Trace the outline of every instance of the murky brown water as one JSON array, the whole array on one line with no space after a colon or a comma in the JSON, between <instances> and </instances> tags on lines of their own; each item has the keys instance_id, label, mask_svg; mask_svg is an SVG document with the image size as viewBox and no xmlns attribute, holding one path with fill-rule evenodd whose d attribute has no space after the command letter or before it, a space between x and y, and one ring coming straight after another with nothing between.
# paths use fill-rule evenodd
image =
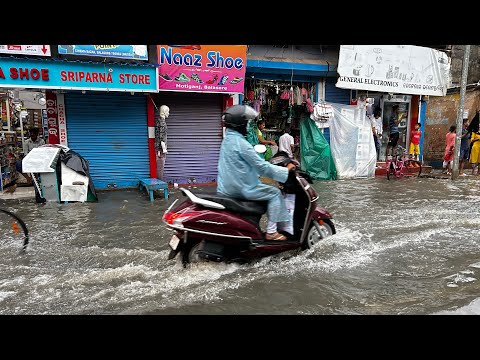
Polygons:
<instances>
[{"instance_id":1,"label":"murky brown water","mask_svg":"<svg viewBox=\"0 0 480 360\"><path fill-rule=\"evenodd\" d=\"M333 214L338 233L312 249L292 257L275 256L246 265L204 263L185 270L179 263L166 260L171 232L163 227L161 216L170 203L179 196L179 191L173 191L168 203L159 196L152 205L145 194L134 190L99 193L99 203L36 204L33 199L0 201L0 207L17 213L27 223L31 236L26 255L18 255L22 242L2 232L0 242L0 314L407 314L480 313L479 297L480 257L479 214L480 180L468 178L455 181L436 179L404 179L392 181L377 178L365 180L348 180L315 183L322 204ZM0 223L5 230L7 218L0 214Z\"/></svg>"}]
</instances>

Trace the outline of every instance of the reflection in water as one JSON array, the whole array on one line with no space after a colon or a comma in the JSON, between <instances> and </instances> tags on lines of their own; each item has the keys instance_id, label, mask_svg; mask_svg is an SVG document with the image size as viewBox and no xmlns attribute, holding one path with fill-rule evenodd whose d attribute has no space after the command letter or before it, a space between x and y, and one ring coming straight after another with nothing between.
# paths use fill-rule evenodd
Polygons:
<instances>
[{"instance_id":1,"label":"reflection in water","mask_svg":"<svg viewBox=\"0 0 480 360\"><path fill-rule=\"evenodd\" d=\"M167 202L160 195L153 204L139 191L118 191L99 193L99 203L36 204L33 199L0 201L0 207L16 213L26 222L31 234L29 248L24 256L18 254L18 244L8 234L0 240L0 314L438 314L478 308L480 258L478 254L479 238L475 236L480 224L478 213L478 180L403 179L395 181L379 178L364 180L344 180L315 183L322 205L333 214L338 233L312 249L299 253L281 254L245 265L202 263L183 268L178 261L167 261L170 233L161 222L163 211L177 198L182 196L176 189ZM199 187L195 191L212 190Z\"/></svg>"}]
</instances>

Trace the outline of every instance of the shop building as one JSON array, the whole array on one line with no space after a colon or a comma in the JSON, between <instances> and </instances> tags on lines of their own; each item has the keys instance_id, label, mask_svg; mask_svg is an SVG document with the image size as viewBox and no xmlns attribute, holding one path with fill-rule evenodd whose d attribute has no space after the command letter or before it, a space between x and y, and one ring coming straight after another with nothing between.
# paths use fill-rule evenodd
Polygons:
<instances>
[{"instance_id":1,"label":"shop building","mask_svg":"<svg viewBox=\"0 0 480 360\"><path fill-rule=\"evenodd\" d=\"M291 125L295 136L299 136L299 122L310 115L312 105L321 100L343 104L349 104L353 91L336 87L338 54L339 46L311 45L249 45L247 55L247 67L245 87L243 102L251 105L261 112L266 121L266 136L277 140L286 122ZM324 136L329 142L329 129L327 125L322 130ZM287 96L291 89L294 96Z\"/></svg>"},{"instance_id":2,"label":"shop building","mask_svg":"<svg viewBox=\"0 0 480 360\"><path fill-rule=\"evenodd\" d=\"M48 143L64 145L77 152L90 162L90 174L97 189L136 187L140 178L150 177L153 171L150 159L154 155L152 142L149 138L149 127L153 127L154 113L149 94L158 92L158 76L156 65L145 63L125 63L109 59L110 62L70 60L55 58L17 57L9 56L0 58L0 66L5 76L0 76L0 87L7 96L5 103L21 101L22 93L33 92L38 99L42 95L45 101L41 109L43 135ZM12 122L15 117L11 106L2 105L3 134L16 131L17 125ZM23 149L17 146L13 154L19 160ZM68 47L78 47L75 45L60 45L57 49ZM28 128L22 133L25 140L28 136ZM112 57L119 57L120 50ZM137 56L133 53L125 56ZM89 47L94 45L78 45ZM17 91L21 96L16 97ZM32 112L34 118L38 117Z\"/></svg>"},{"instance_id":3,"label":"shop building","mask_svg":"<svg viewBox=\"0 0 480 360\"><path fill-rule=\"evenodd\" d=\"M339 54L338 69L339 76L336 85L341 88L354 90L357 97L352 103L356 103L357 99L361 99L367 115L372 114L375 108L381 109L383 124L382 148L380 152L380 159L384 160L389 131L389 121L392 115L392 105L399 104L399 111L406 115L399 125L400 135L398 144L408 152L410 141L410 135L416 123L420 123L422 134L420 142L420 160L423 160L424 148L424 142L430 130L426 121L427 105L426 99L436 98L440 99L445 95L449 84L450 60L447 54L435 49L416 46L398 45L341 45ZM442 140L444 145L445 133Z\"/></svg>"},{"instance_id":4,"label":"shop building","mask_svg":"<svg viewBox=\"0 0 480 360\"><path fill-rule=\"evenodd\" d=\"M167 129L167 151L164 170L164 181L170 184L211 184L217 181L217 168L221 143L223 138L222 113L226 107L232 105L244 89L246 61L246 45L157 45L157 56L159 67L159 92L151 95L156 109L165 104L170 108L170 116L166 119ZM155 110L155 122L160 114Z\"/></svg>"}]
</instances>

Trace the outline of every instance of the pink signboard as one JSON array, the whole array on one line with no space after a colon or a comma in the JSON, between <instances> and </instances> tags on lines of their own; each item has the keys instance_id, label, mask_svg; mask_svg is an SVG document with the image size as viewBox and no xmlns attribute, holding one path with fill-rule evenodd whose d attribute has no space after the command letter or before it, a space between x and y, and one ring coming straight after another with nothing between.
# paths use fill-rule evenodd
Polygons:
<instances>
[{"instance_id":1,"label":"pink signboard","mask_svg":"<svg viewBox=\"0 0 480 360\"><path fill-rule=\"evenodd\" d=\"M159 68L159 90L216 93L243 93L246 67L246 45L157 45Z\"/></svg>"}]
</instances>

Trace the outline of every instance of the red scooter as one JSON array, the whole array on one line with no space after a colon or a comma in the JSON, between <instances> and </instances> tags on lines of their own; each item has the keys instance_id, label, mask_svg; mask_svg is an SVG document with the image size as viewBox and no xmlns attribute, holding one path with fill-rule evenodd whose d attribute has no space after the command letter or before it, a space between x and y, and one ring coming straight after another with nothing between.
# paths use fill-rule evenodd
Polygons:
<instances>
[{"instance_id":1,"label":"red scooter","mask_svg":"<svg viewBox=\"0 0 480 360\"><path fill-rule=\"evenodd\" d=\"M288 240L265 240L265 234L261 229L259 224L262 216L267 211L267 201L252 201L228 197L217 193L200 193L196 195L184 188L180 189L187 198L176 206L178 199L166 210L163 216L163 220L167 226L175 231L169 243L171 249L168 259L173 259L180 253L183 264L205 261L245 263L254 259L268 256L291 250L310 248L316 243L327 237L336 233L331 215L324 209L317 205L318 196L311 185L312 181L307 173L298 170L290 172L288 180L280 186L289 193L295 194L295 204L293 216L294 235L280 231ZM291 161L286 154L280 152L269 161L276 165L285 166Z\"/></svg>"}]
</instances>

